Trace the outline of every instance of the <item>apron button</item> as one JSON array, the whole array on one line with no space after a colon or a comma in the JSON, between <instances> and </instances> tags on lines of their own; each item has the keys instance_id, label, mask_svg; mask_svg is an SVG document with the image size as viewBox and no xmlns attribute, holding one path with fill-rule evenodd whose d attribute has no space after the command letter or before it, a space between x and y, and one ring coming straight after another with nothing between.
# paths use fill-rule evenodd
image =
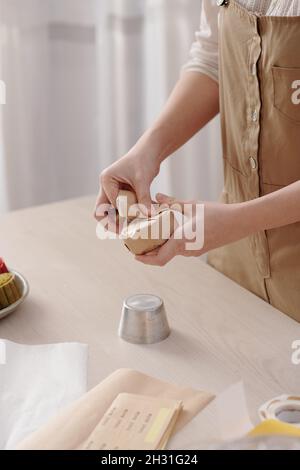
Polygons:
<instances>
[{"instance_id":1,"label":"apron button","mask_svg":"<svg viewBox=\"0 0 300 470\"><path fill-rule=\"evenodd\" d=\"M228 5L229 1L230 0L216 0L217 5L220 6L224 6Z\"/></svg>"},{"instance_id":2,"label":"apron button","mask_svg":"<svg viewBox=\"0 0 300 470\"><path fill-rule=\"evenodd\" d=\"M249 156L249 160L252 170L255 170L257 167L257 162L255 158L251 156L250 158Z\"/></svg>"},{"instance_id":3,"label":"apron button","mask_svg":"<svg viewBox=\"0 0 300 470\"><path fill-rule=\"evenodd\" d=\"M257 110L254 110L251 114L251 118L252 122L256 122L258 118L258 115Z\"/></svg>"},{"instance_id":4,"label":"apron button","mask_svg":"<svg viewBox=\"0 0 300 470\"><path fill-rule=\"evenodd\" d=\"M253 63L251 66L251 73L254 77L256 75L257 71L257 67L256 63Z\"/></svg>"}]
</instances>

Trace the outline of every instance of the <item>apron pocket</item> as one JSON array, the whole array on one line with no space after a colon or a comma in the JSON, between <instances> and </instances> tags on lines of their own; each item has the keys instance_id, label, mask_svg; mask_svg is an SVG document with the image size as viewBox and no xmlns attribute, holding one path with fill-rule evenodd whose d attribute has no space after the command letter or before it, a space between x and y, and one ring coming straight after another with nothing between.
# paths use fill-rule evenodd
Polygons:
<instances>
[{"instance_id":1,"label":"apron pocket","mask_svg":"<svg viewBox=\"0 0 300 470\"><path fill-rule=\"evenodd\" d=\"M300 68L289 68L274 66L272 68L274 93L273 98L274 106L281 114L293 121L300 123Z\"/></svg>"}]
</instances>

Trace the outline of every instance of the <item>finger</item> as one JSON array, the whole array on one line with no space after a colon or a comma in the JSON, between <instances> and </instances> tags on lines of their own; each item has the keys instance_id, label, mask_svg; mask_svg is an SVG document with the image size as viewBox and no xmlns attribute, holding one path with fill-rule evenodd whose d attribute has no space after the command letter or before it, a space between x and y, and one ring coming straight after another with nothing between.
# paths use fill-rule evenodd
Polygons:
<instances>
[{"instance_id":1,"label":"finger","mask_svg":"<svg viewBox=\"0 0 300 470\"><path fill-rule=\"evenodd\" d=\"M171 209L175 210L180 211L180 212L184 210L184 206L185 202L184 201L180 201L173 197L166 195L162 193L157 193L156 195L156 199L159 204L162 205L166 205L170 207Z\"/></svg>"},{"instance_id":2,"label":"finger","mask_svg":"<svg viewBox=\"0 0 300 470\"><path fill-rule=\"evenodd\" d=\"M104 188L100 188L100 190L96 200L94 211L94 217L99 221L100 221L105 217L108 215L109 209L111 207L110 202L106 194L103 189Z\"/></svg>"},{"instance_id":3,"label":"finger","mask_svg":"<svg viewBox=\"0 0 300 470\"><path fill-rule=\"evenodd\" d=\"M101 220L104 211L104 215L107 215L107 210L102 207L100 207L106 204L110 204L114 207L116 207L116 201L119 191L119 187L120 185L118 181L114 179L105 171L101 174L100 181L100 188L98 196L96 202L95 212L94 214L97 220Z\"/></svg>"},{"instance_id":4,"label":"finger","mask_svg":"<svg viewBox=\"0 0 300 470\"><path fill-rule=\"evenodd\" d=\"M135 189L136 195L138 200L139 208L143 214L147 216L152 214L153 211L152 202L150 191L150 186L148 185L144 182L135 185Z\"/></svg>"},{"instance_id":5,"label":"finger","mask_svg":"<svg viewBox=\"0 0 300 470\"><path fill-rule=\"evenodd\" d=\"M176 241L172 238L168 241L154 253L150 253L146 255L140 255L136 256L136 260L148 265L159 266L165 266L176 254Z\"/></svg>"},{"instance_id":6,"label":"finger","mask_svg":"<svg viewBox=\"0 0 300 470\"><path fill-rule=\"evenodd\" d=\"M156 200L161 204L166 204L170 205L176 201L176 198L172 197L162 193L157 193L156 196Z\"/></svg>"},{"instance_id":7,"label":"finger","mask_svg":"<svg viewBox=\"0 0 300 470\"><path fill-rule=\"evenodd\" d=\"M119 193L120 187L120 182L104 174L101 179L101 186L109 201L113 206L114 207L116 207L116 200Z\"/></svg>"},{"instance_id":8,"label":"finger","mask_svg":"<svg viewBox=\"0 0 300 470\"><path fill-rule=\"evenodd\" d=\"M159 248L155 248L155 249L144 254L143 256L152 256L157 255L161 247L157 247Z\"/></svg>"}]
</instances>

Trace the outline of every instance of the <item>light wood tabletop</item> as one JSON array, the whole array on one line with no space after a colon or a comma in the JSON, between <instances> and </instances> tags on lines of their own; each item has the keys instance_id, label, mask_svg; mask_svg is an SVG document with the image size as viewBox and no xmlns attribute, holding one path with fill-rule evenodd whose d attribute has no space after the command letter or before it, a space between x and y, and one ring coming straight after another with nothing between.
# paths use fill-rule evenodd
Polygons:
<instances>
[{"instance_id":1,"label":"light wood tabletop","mask_svg":"<svg viewBox=\"0 0 300 470\"><path fill-rule=\"evenodd\" d=\"M209 391L217 394L233 383L243 379L251 417L257 423L257 408L266 400L284 393L300 394L300 367L292 364L292 342L300 338L300 325L214 270L199 259L178 257L164 268L149 267L138 263L119 240L97 240L95 232L96 224L92 216L94 199L89 197L11 213L0 217L0 255L5 257L10 267L19 271L29 280L31 291L27 301L15 313L0 321L0 337L21 343L35 344L77 341L89 344L89 387L94 386L116 369L124 367L136 369L164 380ZM117 333L123 299L132 294L145 292L160 295L164 300L172 332L169 338L158 344L144 346L129 344L121 340ZM205 448L210 441L219 438L214 401L176 439L176 445L186 446L196 442Z\"/></svg>"}]
</instances>

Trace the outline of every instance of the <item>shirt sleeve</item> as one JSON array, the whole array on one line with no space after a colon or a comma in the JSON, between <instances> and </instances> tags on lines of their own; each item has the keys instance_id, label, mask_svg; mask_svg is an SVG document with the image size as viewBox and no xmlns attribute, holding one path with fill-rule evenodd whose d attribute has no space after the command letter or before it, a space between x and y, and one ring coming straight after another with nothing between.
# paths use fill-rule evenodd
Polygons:
<instances>
[{"instance_id":1,"label":"shirt sleeve","mask_svg":"<svg viewBox=\"0 0 300 470\"><path fill-rule=\"evenodd\" d=\"M217 5L215 0L202 0L202 6L200 22L200 28L195 35L195 41L192 45L190 52L190 60L182 67L182 72L191 71L201 72L207 75L217 82L218 82L218 24L219 8Z\"/></svg>"}]
</instances>

